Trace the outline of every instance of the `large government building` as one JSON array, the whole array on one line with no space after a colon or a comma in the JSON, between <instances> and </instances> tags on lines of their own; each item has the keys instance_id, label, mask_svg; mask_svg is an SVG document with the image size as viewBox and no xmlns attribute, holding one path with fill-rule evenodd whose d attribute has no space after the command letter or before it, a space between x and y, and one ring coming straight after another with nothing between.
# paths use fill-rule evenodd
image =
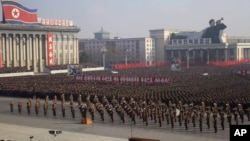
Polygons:
<instances>
[{"instance_id":1,"label":"large government building","mask_svg":"<svg viewBox=\"0 0 250 141\"><path fill-rule=\"evenodd\" d=\"M36 14L36 10L27 8L16 2L12 1L2 1L3 19L0 25L0 67L25 67L29 70L36 72L45 72L48 67L56 65L79 64L78 41L78 33L81 28L74 26L72 21L64 20L58 20L37 18Z\"/></svg>"},{"instance_id":2,"label":"large government building","mask_svg":"<svg viewBox=\"0 0 250 141\"><path fill-rule=\"evenodd\" d=\"M190 61L197 62L208 62L213 61L220 62L234 60L240 61L243 60L250 60L250 37L236 37L226 36L226 34L221 34L221 43L212 43L210 38L201 38L201 31L189 31L169 29L156 29L154 30L150 30L150 37L155 40L156 52L156 61L169 61L173 58L178 58L182 61L187 61L187 57L189 55Z\"/></svg>"},{"instance_id":3,"label":"large government building","mask_svg":"<svg viewBox=\"0 0 250 141\"><path fill-rule=\"evenodd\" d=\"M220 35L221 43L212 43L211 38L201 38L203 32L199 31L184 30L168 29L159 29L149 30L151 36L140 38L122 38L116 37L110 40L109 33L102 29L98 32L94 33L95 37L94 39L79 39L79 49L87 54L88 62L95 63L100 65L105 64L110 66L114 64L124 63L122 64L131 63L144 63L148 65L161 62L171 62L173 58L177 58L182 62L187 62L194 63L205 64L213 62L224 62L233 61L250 60L250 37L236 37L228 36L224 33L222 31ZM103 52L106 56L104 61L103 59ZM105 47L105 52L101 51Z\"/></svg>"}]
</instances>

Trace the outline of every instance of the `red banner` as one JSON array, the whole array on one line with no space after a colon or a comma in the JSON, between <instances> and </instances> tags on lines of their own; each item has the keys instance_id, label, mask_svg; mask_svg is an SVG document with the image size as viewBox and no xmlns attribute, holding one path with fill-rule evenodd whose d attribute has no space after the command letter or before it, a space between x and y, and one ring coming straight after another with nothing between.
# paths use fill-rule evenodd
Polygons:
<instances>
[{"instance_id":1,"label":"red banner","mask_svg":"<svg viewBox=\"0 0 250 141\"><path fill-rule=\"evenodd\" d=\"M25 23L32 24L37 23L37 10L35 9L29 9L16 2L12 1L2 1L1 4L2 2L3 17L5 22L8 23Z\"/></svg>"},{"instance_id":2,"label":"red banner","mask_svg":"<svg viewBox=\"0 0 250 141\"><path fill-rule=\"evenodd\" d=\"M48 55L48 59L47 57L48 62L48 66L53 66L54 64L53 49L53 34L49 33L47 35L47 49L48 53L47 51Z\"/></svg>"},{"instance_id":3,"label":"red banner","mask_svg":"<svg viewBox=\"0 0 250 141\"><path fill-rule=\"evenodd\" d=\"M168 77L148 77L130 76L104 76L88 75L85 75L81 76L76 76L76 80L91 82L109 82L126 83L140 83L157 84L171 84L172 82L172 78Z\"/></svg>"}]
</instances>

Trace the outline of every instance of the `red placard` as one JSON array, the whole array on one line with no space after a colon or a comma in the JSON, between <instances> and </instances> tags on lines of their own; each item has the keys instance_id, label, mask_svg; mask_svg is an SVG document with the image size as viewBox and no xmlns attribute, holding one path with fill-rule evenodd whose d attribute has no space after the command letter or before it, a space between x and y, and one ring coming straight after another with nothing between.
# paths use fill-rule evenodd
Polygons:
<instances>
[{"instance_id":1,"label":"red placard","mask_svg":"<svg viewBox=\"0 0 250 141\"><path fill-rule=\"evenodd\" d=\"M49 33L47 35L47 44L48 58L47 57L48 61L48 66L53 66L54 64L53 49L53 34Z\"/></svg>"},{"instance_id":2,"label":"red placard","mask_svg":"<svg viewBox=\"0 0 250 141\"><path fill-rule=\"evenodd\" d=\"M89 75L86 75L82 76L77 76L76 79L77 80L85 81L90 82L110 82L127 83L139 83L156 84L170 84L172 83L172 79L169 77L148 77L130 76L103 76Z\"/></svg>"}]
</instances>

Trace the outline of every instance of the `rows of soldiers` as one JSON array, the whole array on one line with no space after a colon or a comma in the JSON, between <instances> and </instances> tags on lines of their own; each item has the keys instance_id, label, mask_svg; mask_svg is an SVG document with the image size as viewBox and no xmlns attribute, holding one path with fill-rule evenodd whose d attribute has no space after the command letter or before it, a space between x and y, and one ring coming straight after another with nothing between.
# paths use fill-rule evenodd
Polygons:
<instances>
[{"instance_id":1,"label":"rows of soldiers","mask_svg":"<svg viewBox=\"0 0 250 141\"><path fill-rule=\"evenodd\" d=\"M106 121L117 122L117 118L122 123L129 123L132 121L133 125L143 124L147 126L151 124L155 124L161 127L169 125L173 128L184 126L188 131L191 126L199 127L201 132L206 128L214 128L215 133L219 128L224 129L231 124L240 124L245 123L246 119L249 120L250 94L249 80L235 76L231 76L228 68L193 68L184 72L170 72L164 68L147 68L134 70L119 71L119 75L134 76L170 76L174 79L172 85L137 84L122 83L86 82L76 81L72 78L67 77L63 75L38 76L32 77L24 77L1 79L0 91L2 95L20 97L29 99L34 96L39 97L32 103L27 103L27 107L37 107L37 114L41 113L40 107L44 106L44 115L48 114L52 107L53 116L58 116L58 109L62 110L62 117L71 114L74 119L76 116L76 107L78 106L80 113L83 117L88 116L95 121L100 117L101 121ZM106 75L111 73L105 71L103 72L90 72L91 75ZM207 76L199 75L206 70L209 75ZM68 101L71 113L66 113ZM22 105L24 101L20 101L18 105ZM51 103L44 104L50 99ZM20 106L21 113L24 108Z\"/></svg>"},{"instance_id":2,"label":"rows of soldiers","mask_svg":"<svg viewBox=\"0 0 250 141\"><path fill-rule=\"evenodd\" d=\"M204 101L197 105L193 103L183 103L182 101L178 101L177 103L170 101L167 103L162 102L162 100L155 100L151 99L147 101L146 99L142 98L135 98L121 97L120 99L114 96L110 97L102 96L104 97L99 97L96 95L91 95L87 96L85 104L81 95L79 95L77 101L79 110L81 114L82 118L86 118L88 112L90 115L92 120L95 120L95 116L96 112L100 115L102 121L104 121L104 114L107 113L113 123L115 119L114 116L117 115L124 124L126 117L132 121L135 126L138 120L148 126L150 122L151 124L150 120L162 127L164 122L174 128L177 126L184 126L187 131L190 127L190 123L194 127L198 126L201 132L202 132L204 128L210 129L212 123L215 134L218 130L218 126L224 131L226 125L236 124L244 124L245 118L243 117L247 117L247 120L250 121L250 106L245 110L241 104L239 104L232 109L229 103L223 106L218 107L217 103L213 103L213 105L206 105ZM62 114L63 119L66 114L66 106L67 106L64 94L62 94L60 98ZM75 118L75 112L76 108L74 99L71 94L69 102L69 105L72 117ZM57 96L54 96L51 104L53 116L58 116L56 115L57 109L57 102L58 104ZM44 100L43 107L45 117L48 113L49 105L49 98L47 95ZM35 110L35 114L38 115L40 110L41 100L37 98L34 104ZM30 114L32 107L32 100L28 98L27 103L27 113ZM23 107L23 100L18 100L17 104L19 113L22 113ZM14 106L14 102L10 100L10 109L13 113ZM203 127L205 123L207 127Z\"/></svg>"}]
</instances>

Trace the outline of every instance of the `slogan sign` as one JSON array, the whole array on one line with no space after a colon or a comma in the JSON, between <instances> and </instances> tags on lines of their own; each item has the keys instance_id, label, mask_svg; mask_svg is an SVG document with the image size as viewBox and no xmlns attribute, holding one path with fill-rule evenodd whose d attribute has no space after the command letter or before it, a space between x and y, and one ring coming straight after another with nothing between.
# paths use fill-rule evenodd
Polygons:
<instances>
[{"instance_id":1,"label":"slogan sign","mask_svg":"<svg viewBox=\"0 0 250 141\"><path fill-rule=\"evenodd\" d=\"M126 83L141 83L158 84L170 84L172 83L172 79L169 77L148 77L130 76L106 76L88 75L85 75L81 76L76 76L76 80L91 82L109 82Z\"/></svg>"},{"instance_id":2,"label":"slogan sign","mask_svg":"<svg viewBox=\"0 0 250 141\"><path fill-rule=\"evenodd\" d=\"M47 57L48 62L48 66L53 66L54 64L53 49L53 34L49 33L47 35L47 49L48 57L47 55L48 59Z\"/></svg>"}]
</instances>

